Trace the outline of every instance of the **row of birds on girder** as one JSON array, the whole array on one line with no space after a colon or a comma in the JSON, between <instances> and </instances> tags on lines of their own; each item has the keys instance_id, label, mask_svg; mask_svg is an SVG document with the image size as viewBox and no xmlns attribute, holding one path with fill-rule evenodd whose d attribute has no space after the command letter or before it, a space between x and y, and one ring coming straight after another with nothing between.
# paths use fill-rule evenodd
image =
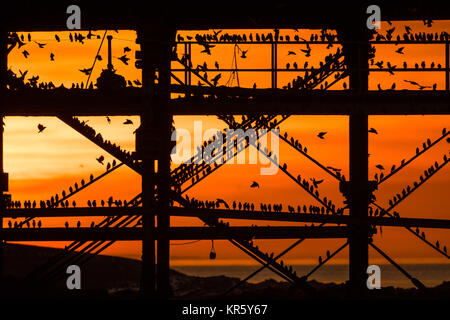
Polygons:
<instances>
[{"instance_id":1,"label":"row of birds on girder","mask_svg":"<svg viewBox=\"0 0 450 320\"><path fill-rule=\"evenodd\" d=\"M70 204L68 200L60 200L57 193L56 197L52 195L51 200L40 200L39 203L35 200L25 200L23 203L23 209L30 209L43 208L41 209L57 208L60 206L63 208L69 208L71 204L73 208L77 207L77 203L74 199ZM118 207L126 207L134 204L126 201L128 200L113 199L113 197L109 197L106 201L102 199L99 203L102 208L106 206L111 207L115 206ZM17 200L15 201L10 201L6 203L6 209L22 209L22 201ZM87 200L87 207L94 208L98 206L96 200ZM66 196L63 190L63 197Z\"/></svg>"},{"instance_id":2,"label":"row of birds on girder","mask_svg":"<svg viewBox=\"0 0 450 320\"><path fill-rule=\"evenodd\" d=\"M429 138L424 142L423 141L422 146L417 147L415 151L415 156L414 154L413 159L430 148L436 143L432 142ZM394 173L402 168L407 164L406 159L402 159L400 164L399 166L393 165L390 170L390 175ZM381 174L375 173L374 178L377 181L382 181L385 176L383 172L379 173ZM443 128L441 137L436 140L436 141L445 137L449 134L446 128ZM381 171L385 171L385 167L381 164L377 164L375 167ZM368 131L377 134L379 133L374 129L372 128ZM445 163L446 161L447 163L447 157L445 154L443 159ZM445 142L450 143L450 138L447 138Z\"/></svg>"},{"instance_id":3,"label":"row of birds on girder","mask_svg":"<svg viewBox=\"0 0 450 320\"><path fill-rule=\"evenodd\" d=\"M72 33L69 33L69 38L70 42L78 42L83 45L85 39L101 39L100 35L96 35L89 31L85 37L81 32L77 32L72 35ZM29 32L26 40L24 34L21 34L20 37L16 33L12 33L10 36L11 41L18 45L18 49L32 42L32 37ZM126 54L132 50L128 47L124 47L122 56L116 58L126 65L128 65L129 59ZM89 75L93 68L86 68L84 69L80 69L80 71L87 75ZM43 49L47 44L33 41L39 49ZM30 56L29 51L23 49L22 54L26 59ZM50 52L49 56L51 61L55 61L55 57L54 53ZM55 39L58 43L62 41L58 34L54 34ZM101 55L97 55L95 60L102 61ZM25 41L28 40L28 42Z\"/></svg>"}]
</instances>

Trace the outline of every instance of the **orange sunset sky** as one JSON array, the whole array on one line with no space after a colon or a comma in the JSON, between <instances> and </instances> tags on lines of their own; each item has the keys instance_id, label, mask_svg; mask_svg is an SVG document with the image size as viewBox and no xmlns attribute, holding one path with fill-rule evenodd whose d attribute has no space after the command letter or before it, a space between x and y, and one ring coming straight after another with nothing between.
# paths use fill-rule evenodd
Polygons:
<instances>
[{"instance_id":1,"label":"orange sunset sky","mask_svg":"<svg viewBox=\"0 0 450 320\"><path fill-rule=\"evenodd\" d=\"M109 163L113 158L56 118L46 117L5 117L5 170L10 176L10 192L15 200L36 200L47 199L93 173L95 177L106 169L95 160L103 154ZM259 203L283 203L285 208L289 205L317 205L311 197L280 171L275 176L260 176L258 165L227 165L188 191L189 197L205 200L223 199L230 203L234 200L254 202L259 208ZM90 68L101 40L85 40L85 45L68 41L69 32L59 32L60 44L55 40L54 33L36 32L31 34L33 41L47 44L42 50L32 41L20 49L15 48L9 55L9 67L15 72L28 70L27 79L38 74L42 81L70 87L73 82L87 81L79 69ZM374 167L381 163L386 169L415 154L415 149L428 138L433 140L439 137L443 127L450 129L450 116L375 116L369 118L369 127L375 127L379 135L370 134L369 149L370 178L379 170ZM308 153L325 165L342 169L348 178L348 118L341 116L292 116L281 125L281 130L308 146ZM403 217L450 218L450 170L446 167L395 209ZM424 262L447 263L447 260L402 228L383 228L383 232L374 236L375 243L398 262ZM218 259L211 262L208 258L211 241L201 241L187 245L174 245L171 249L172 265L205 264L256 263L226 241L214 241ZM140 192L141 177L128 168L122 167L74 197L79 206L85 206L88 199L105 200L111 195L117 198L129 200ZM378 203L386 207L390 198L408 184L412 184L424 170L449 151L450 144L442 140L438 145L382 185L376 193ZM395 45L377 45L375 61L384 60L400 67L405 60L410 66L423 62L445 65L444 45L404 45L404 55L395 53ZM288 162L288 172L326 180L319 187L320 195L327 195L339 208L343 200L338 191L338 183L297 152L280 141L280 163ZM123 149L134 150L134 131L139 125L139 117L112 117L112 123L108 124L105 117L82 117L105 138L121 145ZM134 51L138 49L135 31L108 31L113 37L113 64L119 74L132 81L141 78L140 73L134 66ZM377 90L377 84L387 90L395 81L397 89L416 89L402 80L413 80L427 86L437 85L438 90L445 89L444 72L396 72L394 76L384 72L373 72L370 76L370 90ZM313 263L328 250L332 251L344 244L343 240L307 240L282 259L289 263ZM304 45L281 45L278 49L278 66L283 67L296 61L300 67L306 61L315 66L327 55L336 51L337 45L328 50L325 45L312 45L311 58L306 58L300 50ZM202 47L193 45L193 65L206 63L212 69L216 60L223 68L231 68L234 44L224 44L211 49L211 56L200 53ZM240 68L270 68L270 45L238 44L242 50L248 50L246 60L238 57L237 62ZM436 21L431 28L426 28L421 21L393 22L395 38L398 33L403 34L405 23L415 32L450 32L450 21ZM194 120L202 120L204 129L212 128L223 129L225 123L212 116L175 117L175 127L192 130ZM125 256L140 259L141 246L139 242L119 242L105 250L105 254ZM239 72L240 86L251 87L255 82L259 88L270 87L270 73ZM295 240L264 241L256 240L259 247L270 252L280 252ZM428 239L450 246L450 236L448 230L425 230ZM103 59L97 63L91 78L94 82L107 63L107 46L105 41L100 53ZM281 72L278 76L279 87L284 86L301 72ZM198 219L172 218L172 225L202 225ZM66 218L42 219L43 227L63 225ZM124 65L117 57L123 56L123 47L131 47L129 66ZM344 263L349 252L345 248L331 263ZM300 36L308 40L311 32L319 34L320 30L298 30ZM370 262L377 263L384 262L376 252L370 251ZM259 224L254 221L230 221L231 225ZM223 73L218 85L225 85L231 74ZM40 122L48 128L38 135L37 126ZM319 131L327 131L326 140L317 139ZM251 181L256 181L262 186L258 189L250 189ZM35 243L47 246L63 246L64 243ZM295 30L281 30L282 35L289 34L293 38ZM390 26L384 21L380 33L384 34ZM342 80L330 89L339 90L344 85ZM127 118L134 122L131 126L121 124ZM93 219L87 218L81 220L86 227ZM212 71L207 73L209 80L218 73ZM25 49L31 54L27 59L21 53ZM288 49L297 52L296 56L287 55ZM237 86L236 78L227 85ZM55 56L55 62L50 61L51 51ZM226 32L256 32L257 30L235 31ZM182 68L175 61L172 68ZM178 53L183 54L183 46L179 46ZM184 79L182 73L175 73L180 79ZM103 36L104 30L93 33ZM183 35L197 33L185 31ZM73 226L78 219L70 221ZM198 81L193 75L193 84ZM258 30L267 33L271 30ZM172 241L179 244L184 241Z\"/></svg>"}]
</instances>

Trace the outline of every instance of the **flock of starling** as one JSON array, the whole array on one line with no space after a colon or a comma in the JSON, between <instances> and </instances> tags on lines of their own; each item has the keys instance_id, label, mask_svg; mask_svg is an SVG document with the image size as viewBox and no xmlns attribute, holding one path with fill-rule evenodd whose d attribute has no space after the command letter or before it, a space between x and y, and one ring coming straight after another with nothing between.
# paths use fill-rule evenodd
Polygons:
<instances>
[{"instance_id":1,"label":"flock of starling","mask_svg":"<svg viewBox=\"0 0 450 320\"><path fill-rule=\"evenodd\" d=\"M10 70L8 72L8 84L11 89L38 88L43 90L60 89L65 89L64 85L57 87L51 82L42 82L38 83L39 76L34 76L26 80L25 81L26 70L23 74L20 70L21 77L19 77ZM19 35L14 32L9 34L8 38L9 52L16 47L20 50L23 46L36 44L37 48L44 49L47 44L45 43L40 43L36 41L32 41L32 37L29 32L26 40L24 34ZM85 40L100 39L100 35L96 35L89 31L86 36L79 32L77 33L69 33L68 41L83 44ZM115 57L127 66L130 59L126 54L132 50L128 47L123 47L123 56ZM94 84L91 82L89 86L85 86L84 82L72 83L71 89L94 89ZM143 85L139 80L129 81L128 79L127 84L131 87ZM84 68L78 70L89 77L93 69L92 67L90 68ZM22 51L22 54L27 60L30 56L30 52L26 49ZM51 63L55 61L55 54L51 51L49 55ZM61 42L61 38L57 33L54 35L56 42ZM100 55L96 55L96 60L101 61L104 59Z\"/></svg>"},{"instance_id":2,"label":"flock of starling","mask_svg":"<svg viewBox=\"0 0 450 320\"><path fill-rule=\"evenodd\" d=\"M428 138L422 145L416 148L414 158L429 149L434 143ZM376 164L376 168L380 170L380 173L375 173L374 178L378 183L386 179L387 175L386 177L384 173L385 167L380 164ZM408 162L403 158L399 166L393 165L390 170L390 175L398 171L405 166ZM437 141L441 139L446 137L449 133L446 128L443 128L441 137L436 140ZM444 155L443 158L445 164L448 160L446 155ZM426 177L429 173L430 169L425 171ZM369 130L369 132L375 132L377 133L375 129L371 128L372 131ZM447 138L445 142L450 143L450 138ZM435 168L437 168L439 164L435 163ZM423 178L421 175L421 181Z\"/></svg>"}]
</instances>

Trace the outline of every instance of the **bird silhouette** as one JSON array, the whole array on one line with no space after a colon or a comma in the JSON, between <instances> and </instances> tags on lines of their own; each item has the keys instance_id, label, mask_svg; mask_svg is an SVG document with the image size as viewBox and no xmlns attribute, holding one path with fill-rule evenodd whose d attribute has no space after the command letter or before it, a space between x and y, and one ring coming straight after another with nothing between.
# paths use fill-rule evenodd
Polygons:
<instances>
[{"instance_id":1,"label":"bird silhouette","mask_svg":"<svg viewBox=\"0 0 450 320\"><path fill-rule=\"evenodd\" d=\"M312 181L315 188L318 188L318 185L322 183L324 181L323 179L321 180L317 180L314 178L310 178L311 182Z\"/></svg>"},{"instance_id":2,"label":"bird silhouette","mask_svg":"<svg viewBox=\"0 0 450 320\"><path fill-rule=\"evenodd\" d=\"M385 170L385 168L380 164L376 165L376 169L377 168L380 170Z\"/></svg>"},{"instance_id":3,"label":"bird silhouette","mask_svg":"<svg viewBox=\"0 0 450 320\"><path fill-rule=\"evenodd\" d=\"M253 181L250 187L253 188L259 188L260 187L259 184L255 181Z\"/></svg>"},{"instance_id":4,"label":"bird silhouette","mask_svg":"<svg viewBox=\"0 0 450 320\"><path fill-rule=\"evenodd\" d=\"M211 55L211 53L210 49L216 46L212 45L208 45L210 44L203 42L198 44L202 45L204 48L205 49L201 51L201 53L205 53L209 55Z\"/></svg>"},{"instance_id":5,"label":"bird silhouette","mask_svg":"<svg viewBox=\"0 0 450 320\"><path fill-rule=\"evenodd\" d=\"M28 58L29 54L30 55L28 51L27 50L23 50L25 51L22 51L22 55L23 54L25 58Z\"/></svg>"},{"instance_id":6,"label":"bird silhouette","mask_svg":"<svg viewBox=\"0 0 450 320\"><path fill-rule=\"evenodd\" d=\"M311 48L307 42L306 46L308 47L305 49L301 49L299 50L305 53L305 57L310 57L311 52Z\"/></svg>"},{"instance_id":7,"label":"bird silhouette","mask_svg":"<svg viewBox=\"0 0 450 320\"><path fill-rule=\"evenodd\" d=\"M133 123L130 119L126 119L126 121L122 123L125 125L133 124Z\"/></svg>"},{"instance_id":8,"label":"bird silhouette","mask_svg":"<svg viewBox=\"0 0 450 320\"><path fill-rule=\"evenodd\" d=\"M50 55L50 60L53 61L54 61L54 55L52 52Z\"/></svg>"},{"instance_id":9,"label":"bird silhouette","mask_svg":"<svg viewBox=\"0 0 450 320\"><path fill-rule=\"evenodd\" d=\"M290 55L295 55L297 54L293 51L288 51L288 55L287 53L288 57Z\"/></svg>"},{"instance_id":10,"label":"bird silhouette","mask_svg":"<svg viewBox=\"0 0 450 320\"><path fill-rule=\"evenodd\" d=\"M247 59L246 53L247 55L248 50L242 50L241 53L241 58L245 59L246 57Z\"/></svg>"},{"instance_id":11,"label":"bird silhouette","mask_svg":"<svg viewBox=\"0 0 450 320\"><path fill-rule=\"evenodd\" d=\"M378 134L377 130L373 128L371 128L367 131L370 133Z\"/></svg>"},{"instance_id":12,"label":"bird silhouette","mask_svg":"<svg viewBox=\"0 0 450 320\"><path fill-rule=\"evenodd\" d=\"M398 48L395 52L399 54L404 54L403 49L404 51L404 47L399 47L401 48Z\"/></svg>"},{"instance_id":13,"label":"bird silhouette","mask_svg":"<svg viewBox=\"0 0 450 320\"><path fill-rule=\"evenodd\" d=\"M106 119L109 125L110 123L111 125L111 120L108 115L107 117L106 115Z\"/></svg>"},{"instance_id":14,"label":"bird silhouette","mask_svg":"<svg viewBox=\"0 0 450 320\"><path fill-rule=\"evenodd\" d=\"M104 165L103 160L104 162L104 156L102 155L98 158L96 158L97 161L103 165Z\"/></svg>"},{"instance_id":15,"label":"bird silhouette","mask_svg":"<svg viewBox=\"0 0 450 320\"><path fill-rule=\"evenodd\" d=\"M317 136L318 137L321 139L324 139L324 136L328 133L326 132L319 132Z\"/></svg>"},{"instance_id":16,"label":"bird silhouette","mask_svg":"<svg viewBox=\"0 0 450 320\"><path fill-rule=\"evenodd\" d=\"M39 133L43 132L46 128L44 125L40 124L38 124L37 128L38 126L38 133Z\"/></svg>"},{"instance_id":17,"label":"bird silhouette","mask_svg":"<svg viewBox=\"0 0 450 320\"><path fill-rule=\"evenodd\" d=\"M127 57L125 56L127 55L124 55L118 58L116 59L118 59L124 63L126 65L128 65L128 61L131 60Z\"/></svg>"},{"instance_id":18,"label":"bird silhouette","mask_svg":"<svg viewBox=\"0 0 450 320\"><path fill-rule=\"evenodd\" d=\"M43 47L47 44L41 43L37 43L39 42L34 41L39 47L40 48L45 48Z\"/></svg>"},{"instance_id":19,"label":"bird silhouette","mask_svg":"<svg viewBox=\"0 0 450 320\"><path fill-rule=\"evenodd\" d=\"M89 75L91 73L92 69L92 66L91 68L80 69L78 70L86 75Z\"/></svg>"},{"instance_id":20,"label":"bird silhouette","mask_svg":"<svg viewBox=\"0 0 450 320\"><path fill-rule=\"evenodd\" d=\"M217 204L222 203L225 207L226 209L230 209L229 205L222 199L218 198L217 200Z\"/></svg>"},{"instance_id":21,"label":"bird silhouette","mask_svg":"<svg viewBox=\"0 0 450 320\"><path fill-rule=\"evenodd\" d=\"M214 86L217 86L218 82L221 77L221 73L220 73L213 78L210 80L213 82Z\"/></svg>"}]
</instances>

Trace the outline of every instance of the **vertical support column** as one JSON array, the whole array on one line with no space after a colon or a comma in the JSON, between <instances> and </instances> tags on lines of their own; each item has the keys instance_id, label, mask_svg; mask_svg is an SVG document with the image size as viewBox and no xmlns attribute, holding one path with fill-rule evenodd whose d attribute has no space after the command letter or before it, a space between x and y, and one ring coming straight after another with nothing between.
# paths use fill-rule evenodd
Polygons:
<instances>
[{"instance_id":1,"label":"vertical support column","mask_svg":"<svg viewBox=\"0 0 450 320\"><path fill-rule=\"evenodd\" d=\"M160 149L158 153L158 184L157 191L158 195L157 208L157 232L158 236L157 243L157 268L156 272L157 278L157 293L159 298L166 298L171 295L171 291L169 279L170 263L170 247L169 232L170 224L169 201L170 159L170 147L172 116L169 109L169 105L170 93L169 89L170 81L170 70L172 46L175 39L176 30L171 30L169 25L161 25L158 61L158 65L157 108L156 116L158 123L158 134L160 141Z\"/></svg>"},{"instance_id":2,"label":"vertical support column","mask_svg":"<svg viewBox=\"0 0 450 320\"><path fill-rule=\"evenodd\" d=\"M449 40L447 40L445 46L445 64L446 68L445 75L445 90L450 90L450 45Z\"/></svg>"},{"instance_id":3,"label":"vertical support column","mask_svg":"<svg viewBox=\"0 0 450 320\"><path fill-rule=\"evenodd\" d=\"M113 70L112 59L112 38L114 38L110 35L107 36L108 46L108 62L107 66L108 70L112 71Z\"/></svg>"},{"instance_id":4,"label":"vertical support column","mask_svg":"<svg viewBox=\"0 0 450 320\"><path fill-rule=\"evenodd\" d=\"M356 107L349 118L350 170L349 194L350 216L365 219L368 215L369 191L368 170L368 115L363 108ZM344 51L349 72L349 86L352 94L360 94L368 91L368 53L369 47L367 30L364 23L360 23L344 29L342 34L344 41ZM349 224L349 295L356 297L362 297L366 292L367 288L366 284L367 278L369 231L369 228L367 224Z\"/></svg>"},{"instance_id":5,"label":"vertical support column","mask_svg":"<svg viewBox=\"0 0 450 320\"><path fill-rule=\"evenodd\" d=\"M143 167L142 184L144 205L143 222L144 233L143 244L143 287L145 295L163 299L167 298L171 293L169 279L170 242L169 237L170 220L169 211L169 195L171 132L172 118L168 104L170 96L169 88L170 80L170 66L172 54L172 47L175 37L175 30L170 29L162 19L151 24L145 24L143 28L139 33L139 40L141 44L143 63L144 109L141 119L141 126L136 133L136 145L138 158L143 160Z\"/></svg>"},{"instance_id":6,"label":"vertical support column","mask_svg":"<svg viewBox=\"0 0 450 320\"><path fill-rule=\"evenodd\" d=\"M368 196L369 192L368 181L368 116L362 112L350 115L349 127L350 141L350 188L351 192L350 211L350 215L359 218L366 218L368 214ZM367 225L356 224L350 225L349 250L349 270L350 294L357 296L361 296L367 288L366 286L367 274L366 272L368 264L368 242L369 238Z\"/></svg>"},{"instance_id":7,"label":"vertical support column","mask_svg":"<svg viewBox=\"0 0 450 320\"><path fill-rule=\"evenodd\" d=\"M4 172L3 151L3 136L4 128L3 123L5 100L7 76L7 32L4 28L0 27L0 294L3 289L4 263L4 243L1 235L3 230L3 215L6 204L5 203L6 198L5 194L8 190L8 175Z\"/></svg>"},{"instance_id":8,"label":"vertical support column","mask_svg":"<svg viewBox=\"0 0 450 320\"><path fill-rule=\"evenodd\" d=\"M190 42L188 45L188 55L189 63L189 67L192 65L192 62L191 57L192 59L191 53L192 45ZM190 69L189 69L188 78L188 83L189 87L190 87L192 83L192 78L191 80L192 74L192 73Z\"/></svg>"},{"instance_id":9,"label":"vertical support column","mask_svg":"<svg viewBox=\"0 0 450 320\"><path fill-rule=\"evenodd\" d=\"M271 43L271 75L272 85L272 89L276 89L277 87L277 44L275 41Z\"/></svg>"},{"instance_id":10,"label":"vertical support column","mask_svg":"<svg viewBox=\"0 0 450 320\"><path fill-rule=\"evenodd\" d=\"M156 296L156 258L155 235L155 198L154 149L155 143L150 139L154 136L152 133L152 123L153 115L151 107L155 89L155 69L151 54L153 49L150 39L150 35L146 31L148 27L144 25L142 29L138 31L138 36L137 41L141 46L142 68L143 106L143 111L140 117L141 124L136 133L136 155L142 162L142 193L143 213L142 220L143 228L142 251L142 267L141 290L145 298L152 298Z\"/></svg>"},{"instance_id":11,"label":"vertical support column","mask_svg":"<svg viewBox=\"0 0 450 320\"><path fill-rule=\"evenodd\" d=\"M189 85L188 84L189 79L188 81L189 69L187 68L185 68L184 76L185 80L184 83L185 87ZM184 46L184 54L187 60L186 59L187 63L186 61L187 65L189 62L188 57L187 59L188 55L188 43L185 43Z\"/></svg>"}]
</instances>

